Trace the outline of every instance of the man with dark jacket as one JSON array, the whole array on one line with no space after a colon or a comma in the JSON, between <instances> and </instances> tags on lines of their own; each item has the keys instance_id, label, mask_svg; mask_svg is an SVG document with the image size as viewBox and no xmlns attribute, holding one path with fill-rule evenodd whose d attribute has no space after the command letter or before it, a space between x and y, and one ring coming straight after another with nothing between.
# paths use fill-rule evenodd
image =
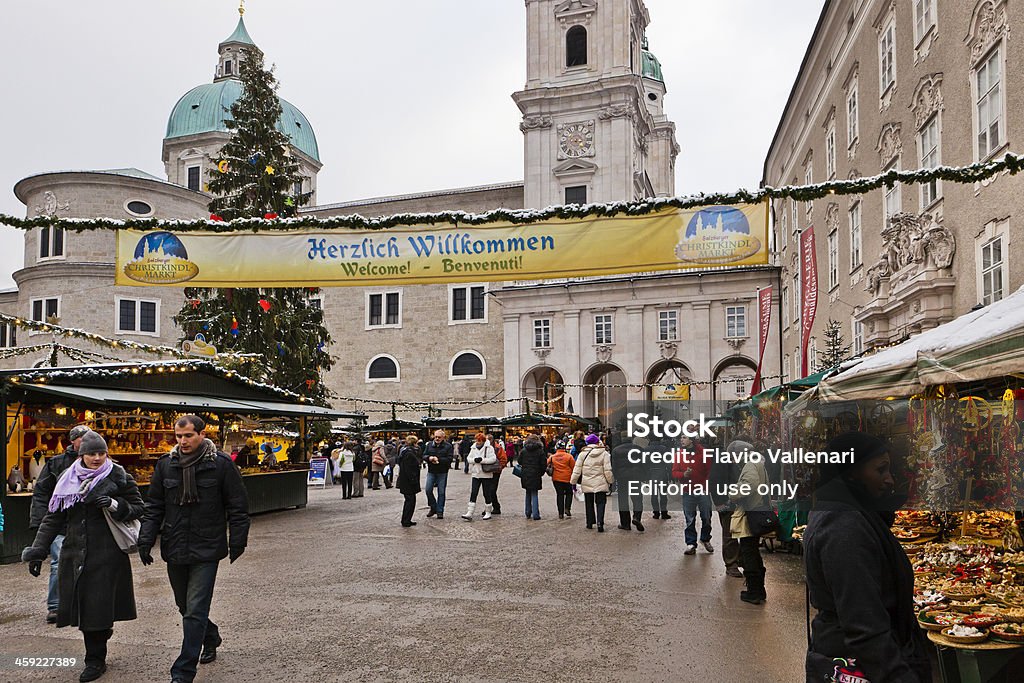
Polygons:
<instances>
[{"instance_id":1,"label":"man with dark jacket","mask_svg":"<svg viewBox=\"0 0 1024 683\"><path fill-rule=\"evenodd\" d=\"M459 455L462 459L464 463L464 473L468 474L469 470L469 462L468 457L473 444L474 440L468 432L463 437L460 443L459 451Z\"/></svg>"},{"instance_id":2,"label":"man with dark jacket","mask_svg":"<svg viewBox=\"0 0 1024 683\"><path fill-rule=\"evenodd\" d=\"M434 438L425 445L423 452L423 459L428 469L425 486L427 500L430 510L426 517L435 516L439 519L443 519L446 495L446 488L449 469L454 456L454 449L451 443L446 440L446 433L439 429L434 432ZM434 491L435 485L437 489L437 494L435 499Z\"/></svg>"},{"instance_id":3,"label":"man with dark jacket","mask_svg":"<svg viewBox=\"0 0 1024 683\"><path fill-rule=\"evenodd\" d=\"M247 495L239 472L228 456L206 438L204 421L196 415L185 415L174 424L177 446L157 462L151 481L138 543L140 560L147 566L153 562L151 551L159 532L161 539L161 557L167 564L167 572L177 606L183 617L183 640L180 654L171 669L172 683L191 683L197 672L197 663L213 662L221 640L218 627L208 618L219 561L229 556L232 563L245 551L249 526ZM227 528L230 532L230 543L226 533Z\"/></svg>"},{"instance_id":4,"label":"man with dark jacket","mask_svg":"<svg viewBox=\"0 0 1024 683\"><path fill-rule=\"evenodd\" d=\"M78 450L82 437L92 430L84 425L77 425L70 430L68 436L70 444L63 454L52 457L44 465L36 481L31 502L29 527L33 534L37 531L48 510L49 503L57 482L61 475L78 457ZM56 623L59 604L58 585L58 573L59 555L66 533L66 526L58 533L50 547L50 570L47 599L47 623Z\"/></svg>"},{"instance_id":5,"label":"man with dark jacket","mask_svg":"<svg viewBox=\"0 0 1024 683\"><path fill-rule=\"evenodd\" d=\"M722 538L722 555L726 568L727 575L733 577L744 578L740 568L740 551L739 540L733 537L731 533L731 520L735 506L730 500L725 487L738 481L743 464L739 463L722 462L716 457L710 461L710 471L708 481L713 502L720 518ZM737 437L739 443L746 443L742 437ZM748 450L754 448L748 445Z\"/></svg>"}]
</instances>

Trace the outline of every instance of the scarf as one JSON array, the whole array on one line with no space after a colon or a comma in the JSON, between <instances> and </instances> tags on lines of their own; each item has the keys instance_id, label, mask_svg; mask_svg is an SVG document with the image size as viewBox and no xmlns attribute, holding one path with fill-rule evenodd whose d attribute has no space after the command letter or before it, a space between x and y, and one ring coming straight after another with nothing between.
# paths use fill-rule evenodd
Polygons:
<instances>
[{"instance_id":1,"label":"scarf","mask_svg":"<svg viewBox=\"0 0 1024 683\"><path fill-rule=\"evenodd\" d=\"M48 504L48 511L53 512L70 508L82 500L91 488L108 476L113 468L113 461L108 457L100 467L94 470L88 469L82 463L79 458L62 473L55 487L54 492Z\"/></svg>"},{"instance_id":2,"label":"scarf","mask_svg":"<svg viewBox=\"0 0 1024 683\"><path fill-rule=\"evenodd\" d=\"M210 439L204 439L199 448L188 454L181 454L177 445L171 450L171 456L177 458L182 471L182 485L180 489L178 505L186 505L196 503L199 499L195 475L195 467L198 462L216 455L216 447Z\"/></svg>"}]
</instances>

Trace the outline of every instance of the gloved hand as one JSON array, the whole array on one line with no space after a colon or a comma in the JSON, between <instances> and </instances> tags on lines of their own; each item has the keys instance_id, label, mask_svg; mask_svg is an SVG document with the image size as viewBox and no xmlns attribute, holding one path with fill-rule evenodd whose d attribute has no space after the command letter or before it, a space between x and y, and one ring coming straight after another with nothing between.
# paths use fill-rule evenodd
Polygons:
<instances>
[{"instance_id":1,"label":"gloved hand","mask_svg":"<svg viewBox=\"0 0 1024 683\"><path fill-rule=\"evenodd\" d=\"M245 551L245 547L229 547L229 563L232 563L240 557Z\"/></svg>"},{"instance_id":2,"label":"gloved hand","mask_svg":"<svg viewBox=\"0 0 1024 683\"><path fill-rule=\"evenodd\" d=\"M96 497L89 502L99 508L108 508L112 505L112 500L110 496L102 495Z\"/></svg>"},{"instance_id":3,"label":"gloved hand","mask_svg":"<svg viewBox=\"0 0 1024 683\"><path fill-rule=\"evenodd\" d=\"M154 561L154 560L151 554L151 547L143 547L139 546L138 553L141 561L144 566L151 565Z\"/></svg>"},{"instance_id":4,"label":"gloved hand","mask_svg":"<svg viewBox=\"0 0 1024 683\"><path fill-rule=\"evenodd\" d=\"M474 458L474 462L477 463L481 463L482 461L482 457L478 456Z\"/></svg>"},{"instance_id":5,"label":"gloved hand","mask_svg":"<svg viewBox=\"0 0 1024 683\"><path fill-rule=\"evenodd\" d=\"M28 546L23 549L21 556L21 560L24 562L41 561L47 558L49 554L48 550L38 549L33 546Z\"/></svg>"},{"instance_id":6,"label":"gloved hand","mask_svg":"<svg viewBox=\"0 0 1024 683\"><path fill-rule=\"evenodd\" d=\"M39 577L41 573L42 566L42 562L39 560L33 560L28 563L28 568L31 575L35 577Z\"/></svg>"}]
</instances>

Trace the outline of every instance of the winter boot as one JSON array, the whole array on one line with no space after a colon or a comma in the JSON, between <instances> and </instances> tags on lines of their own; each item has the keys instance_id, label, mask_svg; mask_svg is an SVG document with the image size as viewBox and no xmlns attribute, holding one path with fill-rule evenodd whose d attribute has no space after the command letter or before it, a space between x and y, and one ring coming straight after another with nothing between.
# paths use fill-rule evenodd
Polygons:
<instances>
[{"instance_id":1,"label":"winter boot","mask_svg":"<svg viewBox=\"0 0 1024 683\"><path fill-rule=\"evenodd\" d=\"M641 521L642 512L634 512L632 518L632 522L636 529L640 532L644 532L644 527Z\"/></svg>"},{"instance_id":2,"label":"winter boot","mask_svg":"<svg viewBox=\"0 0 1024 683\"><path fill-rule=\"evenodd\" d=\"M487 504L483 513L482 519L486 520L492 518L492 505Z\"/></svg>"},{"instance_id":3,"label":"winter boot","mask_svg":"<svg viewBox=\"0 0 1024 683\"><path fill-rule=\"evenodd\" d=\"M618 526L619 529L630 531L632 528L630 524L630 516L628 511L620 511L619 514L620 518L620 522Z\"/></svg>"},{"instance_id":4,"label":"winter boot","mask_svg":"<svg viewBox=\"0 0 1024 683\"><path fill-rule=\"evenodd\" d=\"M467 512L461 517L469 522L473 520L476 504L473 502L468 503Z\"/></svg>"}]
</instances>

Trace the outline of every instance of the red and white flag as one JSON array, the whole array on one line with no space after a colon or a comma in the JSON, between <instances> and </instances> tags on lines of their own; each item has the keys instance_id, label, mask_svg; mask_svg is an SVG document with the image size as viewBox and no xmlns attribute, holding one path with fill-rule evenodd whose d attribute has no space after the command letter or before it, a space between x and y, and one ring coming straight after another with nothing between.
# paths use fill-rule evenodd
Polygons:
<instances>
[{"instance_id":1,"label":"red and white flag","mask_svg":"<svg viewBox=\"0 0 1024 683\"><path fill-rule=\"evenodd\" d=\"M772 286L758 290L758 317L759 339L759 352L757 366L751 390L752 395L759 393L761 390L761 372L764 352L767 344L771 317Z\"/></svg>"},{"instance_id":2,"label":"red and white flag","mask_svg":"<svg viewBox=\"0 0 1024 683\"><path fill-rule=\"evenodd\" d=\"M802 377L808 375L808 346L816 313L818 294L818 285L816 256L813 226L803 232L800 237L801 257L801 319L802 323L801 346L802 352L801 367Z\"/></svg>"}]
</instances>

